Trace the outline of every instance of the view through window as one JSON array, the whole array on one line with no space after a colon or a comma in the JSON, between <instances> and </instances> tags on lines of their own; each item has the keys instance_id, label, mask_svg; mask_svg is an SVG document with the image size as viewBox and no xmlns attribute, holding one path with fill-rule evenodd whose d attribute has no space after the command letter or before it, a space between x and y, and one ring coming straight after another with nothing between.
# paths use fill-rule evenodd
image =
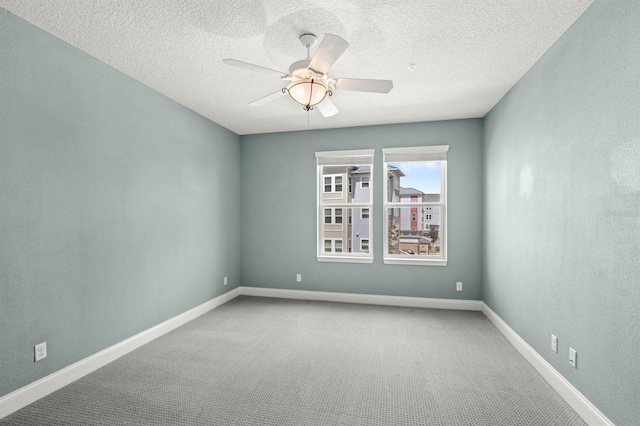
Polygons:
<instances>
[{"instance_id":1,"label":"view through window","mask_svg":"<svg viewBox=\"0 0 640 426\"><path fill-rule=\"evenodd\" d=\"M359 150L355 151L316 152L318 170L318 261L360 262L371 263L373 259L370 241L372 234L372 188L373 158L374 150Z\"/></svg>"},{"instance_id":2,"label":"view through window","mask_svg":"<svg viewBox=\"0 0 640 426\"><path fill-rule=\"evenodd\" d=\"M449 146L431 146L425 147L384 149L384 173L386 177L385 194L385 263L420 264L446 264L446 153Z\"/></svg>"}]
</instances>

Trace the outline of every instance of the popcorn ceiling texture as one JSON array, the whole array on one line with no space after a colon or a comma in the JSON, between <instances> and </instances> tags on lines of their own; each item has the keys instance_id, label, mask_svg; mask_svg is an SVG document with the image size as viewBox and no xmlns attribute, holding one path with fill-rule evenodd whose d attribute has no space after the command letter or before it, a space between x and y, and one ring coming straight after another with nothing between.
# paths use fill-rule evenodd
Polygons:
<instances>
[{"instance_id":1,"label":"popcorn ceiling texture","mask_svg":"<svg viewBox=\"0 0 640 426\"><path fill-rule=\"evenodd\" d=\"M412 1L369 0L308 2L286 0L268 1L249 0L243 1L163 0L144 2L25 0L0 0L0 6L49 32L206 117L239 134L465 118L483 117L593 1L591 0L535 1L492 0ZM248 103L280 89L284 84L277 78L223 65L222 59L232 58L284 71L295 61L304 58L307 53L297 38L304 32L313 32L320 39L327 33L338 34L351 44L329 73L334 77L393 79L394 89L388 95L353 92L335 92L332 99L341 114L325 119L315 110L307 116L299 105L284 97L262 107L248 107ZM419 66L412 74L406 68L411 62Z\"/></svg>"}]
</instances>

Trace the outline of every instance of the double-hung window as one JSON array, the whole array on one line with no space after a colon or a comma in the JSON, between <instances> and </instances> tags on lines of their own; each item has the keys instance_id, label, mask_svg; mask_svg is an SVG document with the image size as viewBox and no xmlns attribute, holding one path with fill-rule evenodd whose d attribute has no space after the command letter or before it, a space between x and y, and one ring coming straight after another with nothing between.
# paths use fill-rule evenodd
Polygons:
<instances>
[{"instance_id":1,"label":"double-hung window","mask_svg":"<svg viewBox=\"0 0 640 426\"><path fill-rule=\"evenodd\" d=\"M372 242L373 229L372 224L372 202L373 163L374 149L366 150L334 151L316 152L317 166L317 261L373 263Z\"/></svg>"},{"instance_id":2,"label":"double-hung window","mask_svg":"<svg viewBox=\"0 0 640 426\"><path fill-rule=\"evenodd\" d=\"M386 180L384 187L384 263L397 264L432 265L447 266L447 214L446 172L448 145L419 147L383 149L383 174Z\"/></svg>"}]
</instances>

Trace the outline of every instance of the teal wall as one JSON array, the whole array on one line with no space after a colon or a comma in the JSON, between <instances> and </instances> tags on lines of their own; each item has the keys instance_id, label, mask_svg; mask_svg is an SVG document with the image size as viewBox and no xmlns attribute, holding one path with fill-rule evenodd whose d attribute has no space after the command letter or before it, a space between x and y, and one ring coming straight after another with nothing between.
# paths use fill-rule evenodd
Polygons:
<instances>
[{"instance_id":1,"label":"teal wall","mask_svg":"<svg viewBox=\"0 0 640 426\"><path fill-rule=\"evenodd\" d=\"M209 121L73 47L0 8L0 396L21 387L215 297L240 284L239 213L240 137ZM48 359L33 363L33 345L45 341L48 345ZM223 275L229 276L230 286L223 287Z\"/></svg>"},{"instance_id":2,"label":"teal wall","mask_svg":"<svg viewBox=\"0 0 640 426\"><path fill-rule=\"evenodd\" d=\"M640 314L640 3L632 0L597 0L483 120L464 120L244 136L240 137L203 118L128 77L1 9L0 21L0 396L38 379L229 290L240 284L275 288L483 300L617 425L640 425ZM316 210L315 151L376 148L374 185L382 180L381 148L449 144L449 263L447 267L387 265L382 264L382 187L374 188L374 264L317 263L316 258ZM33 345L47 340L50 355L43 362L32 362ZM578 370L568 366L568 346L578 350ZM549 349L551 332L561 339L558 355ZM455 281L464 282L464 292L455 292ZM228 288L221 286L224 274L231 278ZM295 283L295 273L303 274L303 282Z\"/></svg>"},{"instance_id":3,"label":"teal wall","mask_svg":"<svg viewBox=\"0 0 640 426\"><path fill-rule=\"evenodd\" d=\"M482 158L482 120L471 120L390 125L241 136L241 167L242 277L243 285L263 287L338 292L476 300L480 298L482 226L481 214ZM450 144L448 156L448 266L384 265L382 259L382 181L382 148ZM316 151L361 149L375 148L373 190L374 264L329 263L316 261ZM455 292L455 281L463 281L464 292ZM302 273L302 283L295 283L295 273Z\"/></svg>"},{"instance_id":4,"label":"teal wall","mask_svg":"<svg viewBox=\"0 0 640 426\"><path fill-rule=\"evenodd\" d=\"M617 425L640 425L640 178L640 3L635 0L596 0L593 4L491 112L485 119L484 240L484 301L539 353ZM568 365L569 346L578 351L578 369ZM550 351L550 336L554 332L559 338L559 354Z\"/></svg>"}]
</instances>

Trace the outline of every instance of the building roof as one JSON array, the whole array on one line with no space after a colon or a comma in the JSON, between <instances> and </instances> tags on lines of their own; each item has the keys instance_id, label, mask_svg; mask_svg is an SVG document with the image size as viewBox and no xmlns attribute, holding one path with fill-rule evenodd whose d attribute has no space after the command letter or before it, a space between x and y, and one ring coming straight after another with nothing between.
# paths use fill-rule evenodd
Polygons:
<instances>
[{"instance_id":1,"label":"building roof","mask_svg":"<svg viewBox=\"0 0 640 426\"><path fill-rule=\"evenodd\" d=\"M371 172L371 166L369 165L361 165L354 171L352 171L352 174L370 174Z\"/></svg>"}]
</instances>

